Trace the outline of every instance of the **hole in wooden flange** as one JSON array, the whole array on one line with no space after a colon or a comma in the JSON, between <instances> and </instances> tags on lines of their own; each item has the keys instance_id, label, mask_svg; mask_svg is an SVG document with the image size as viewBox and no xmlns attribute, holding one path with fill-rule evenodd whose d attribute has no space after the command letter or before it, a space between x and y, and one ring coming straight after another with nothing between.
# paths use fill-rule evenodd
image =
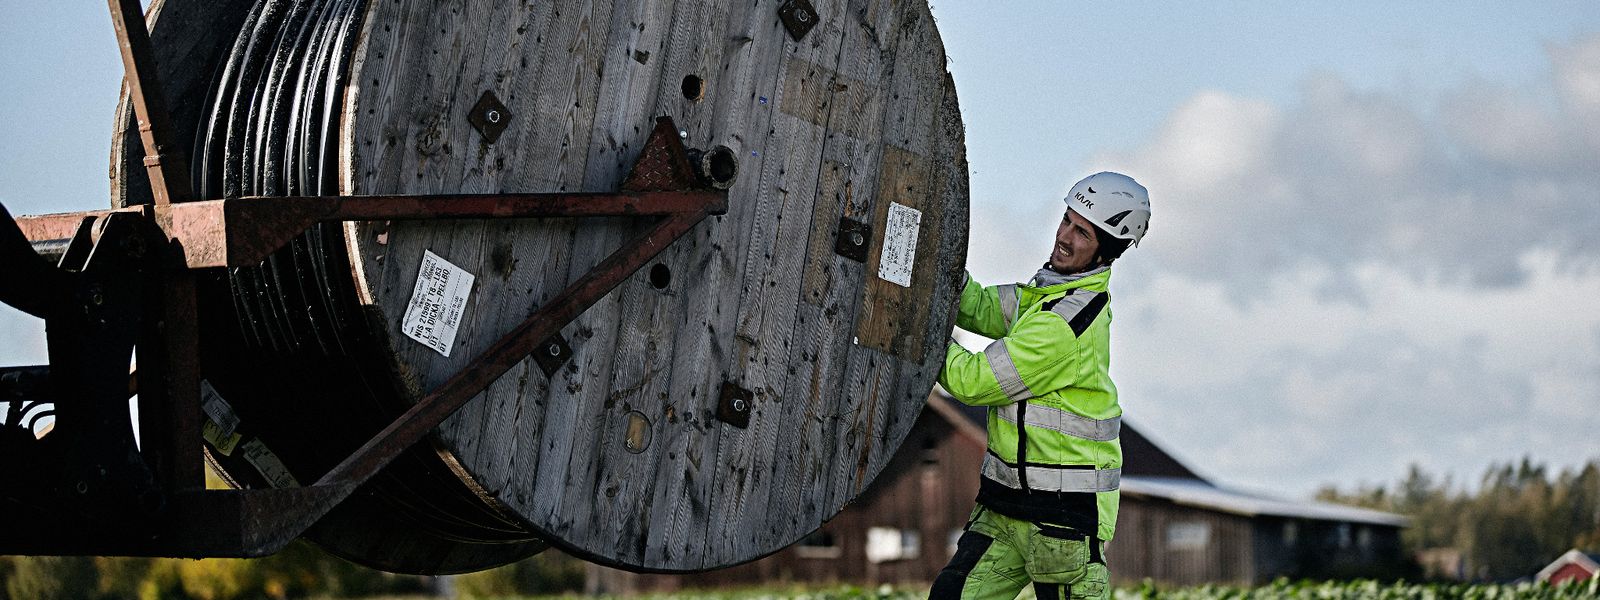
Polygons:
<instances>
[{"instance_id":1,"label":"hole in wooden flange","mask_svg":"<svg viewBox=\"0 0 1600 600\"><path fill-rule=\"evenodd\" d=\"M682 93L685 98L692 101L698 102L704 98L704 80L697 75L691 74L684 77L682 81L681 88Z\"/></svg>"},{"instance_id":2,"label":"hole in wooden flange","mask_svg":"<svg viewBox=\"0 0 1600 600\"><path fill-rule=\"evenodd\" d=\"M647 449L651 441L651 424L647 417L638 411L628 411L627 416L628 422L625 440L625 448L628 452L636 454L641 453Z\"/></svg>"},{"instance_id":3,"label":"hole in wooden flange","mask_svg":"<svg viewBox=\"0 0 1600 600\"><path fill-rule=\"evenodd\" d=\"M649 280L651 285L658 290L664 290L670 285L672 276L670 268L664 264L658 263L652 267L649 273Z\"/></svg>"},{"instance_id":4,"label":"hole in wooden flange","mask_svg":"<svg viewBox=\"0 0 1600 600\"><path fill-rule=\"evenodd\" d=\"M699 156L698 170L709 185L716 189L726 190L732 187L738 175L738 161L732 150L725 146L719 145Z\"/></svg>"}]
</instances>

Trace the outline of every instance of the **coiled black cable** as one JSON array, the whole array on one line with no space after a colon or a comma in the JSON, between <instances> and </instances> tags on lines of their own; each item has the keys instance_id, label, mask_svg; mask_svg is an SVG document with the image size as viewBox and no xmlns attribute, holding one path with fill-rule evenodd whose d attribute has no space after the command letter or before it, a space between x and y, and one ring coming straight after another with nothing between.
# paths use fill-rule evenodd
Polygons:
<instances>
[{"instance_id":1,"label":"coiled black cable","mask_svg":"<svg viewBox=\"0 0 1600 600\"><path fill-rule=\"evenodd\" d=\"M292 473L318 475L407 408L363 320L356 298L342 226L318 225L257 266L230 269L227 279L242 346L230 360L255 363L254 374L233 370L225 395L247 400L239 411L281 450ZM252 9L215 78L195 143L194 176L197 192L205 198L339 194L339 145L344 94L367 0L259 0ZM501 514L491 502L479 497L430 449L420 445L404 453L366 485L362 499L434 538L469 544L526 544L539 540L520 521ZM321 445L315 452L294 441L319 431L342 436L340 449ZM329 426L326 421L346 421L343 427Z\"/></svg>"}]
</instances>

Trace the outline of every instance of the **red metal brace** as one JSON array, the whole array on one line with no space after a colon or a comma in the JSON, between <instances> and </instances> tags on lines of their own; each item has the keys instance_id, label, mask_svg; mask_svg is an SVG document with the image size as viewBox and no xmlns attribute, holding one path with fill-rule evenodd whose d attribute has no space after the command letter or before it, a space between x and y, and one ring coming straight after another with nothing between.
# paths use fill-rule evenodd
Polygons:
<instances>
[{"instance_id":1,"label":"red metal brace","mask_svg":"<svg viewBox=\"0 0 1600 600\"><path fill-rule=\"evenodd\" d=\"M89 221L115 213L138 213L157 228L173 252L163 271L162 300L145 313L146 330L139 341L142 451L168 495L168 511L153 535L119 536L40 523L13 523L0 545L0 553L174 556L260 556L278 551L423 436L706 217L727 212L726 191L737 169L725 148L693 158L723 161L697 171L670 118L660 117L620 193L408 196L291 197L187 201L189 187L183 155L169 150L167 122L138 0L109 0L123 56L130 99L138 119L156 204L149 206L16 218L16 224L31 243L69 239ZM317 222L373 220L654 215L662 220L625 244L475 358L469 366L433 390L310 487L259 490L203 490L200 476L197 335L192 268L254 265Z\"/></svg>"}]
</instances>

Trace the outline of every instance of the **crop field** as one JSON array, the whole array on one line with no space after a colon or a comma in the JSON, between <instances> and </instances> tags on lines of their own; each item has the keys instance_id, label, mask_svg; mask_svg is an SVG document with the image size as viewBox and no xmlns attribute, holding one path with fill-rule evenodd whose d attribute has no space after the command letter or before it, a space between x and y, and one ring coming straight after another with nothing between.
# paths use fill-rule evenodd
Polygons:
<instances>
[{"instance_id":1,"label":"crop field","mask_svg":"<svg viewBox=\"0 0 1600 600\"><path fill-rule=\"evenodd\" d=\"M1368 581L1334 582L1294 582L1281 580L1259 587L1202 586L1181 588L1163 588L1150 584L1116 589L1114 599L1119 600L1222 600L1341 600L1345 599L1450 600L1546 599L1555 600L1600 598L1600 580L1557 586L1530 583L1514 584L1423 584ZM879 587L781 588L687 592L633 596L629 600L910 600L926 598L926 586L884 586ZM594 598L586 596L543 596L539 597L510 597L504 599L573 600ZM1017 600L1034 600L1031 587L1022 592Z\"/></svg>"}]
</instances>

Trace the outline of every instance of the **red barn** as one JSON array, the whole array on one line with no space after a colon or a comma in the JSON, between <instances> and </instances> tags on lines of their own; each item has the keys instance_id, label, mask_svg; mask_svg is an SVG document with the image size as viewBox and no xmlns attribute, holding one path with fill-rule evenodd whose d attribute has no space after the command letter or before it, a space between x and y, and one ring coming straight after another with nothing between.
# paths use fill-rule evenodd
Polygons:
<instances>
[{"instance_id":1,"label":"red barn","mask_svg":"<svg viewBox=\"0 0 1600 600\"><path fill-rule=\"evenodd\" d=\"M1536 574L1537 581L1546 582L1554 585L1576 580L1581 581L1597 577L1600 573L1600 554L1589 554L1573 549L1564 554Z\"/></svg>"},{"instance_id":2,"label":"red barn","mask_svg":"<svg viewBox=\"0 0 1600 600\"><path fill-rule=\"evenodd\" d=\"M1399 515L1315 502L1282 500L1214 485L1124 422L1120 437L1125 459L1118 537L1106 547L1113 578L1122 585L1148 578L1168 584L1227 583L1263 583L1279 576L1300 577L1393 576L1402 562L1398 532L1407 520ZM847 582L861 584L929 582L947 562L976 498L981 464L986 448L985 409L962 405L935 390L901 448L870 488L836 517L803 540L768 557L743 565L695 575L644 575L592 568L590 592L622 592L794 582Z\"/></svg>"}]
</instances>

